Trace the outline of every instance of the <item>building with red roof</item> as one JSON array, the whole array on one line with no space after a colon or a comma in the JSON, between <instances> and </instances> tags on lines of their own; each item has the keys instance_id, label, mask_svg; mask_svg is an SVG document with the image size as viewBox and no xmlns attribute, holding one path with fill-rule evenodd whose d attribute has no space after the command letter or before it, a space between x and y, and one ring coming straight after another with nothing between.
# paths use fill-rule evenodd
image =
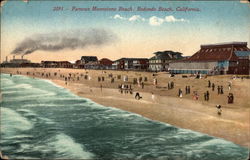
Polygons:
<instances>
[{"instance_id":1,"label":"building with red roof","mask_svg":"<svg viewBox=\"0 0 250 160\"><path fill-rule=\"evenodd\" d=\"M110 59L106 58L101 58L103 59L99 60L99 68L102 69L112 69L113 60L112 62Z\"/></svg>"},{"instance_id":2,"label":"building with red roof","mask_svg":"<svg viewBox=\"0 0 250 160\"><path fill-rule=\"evenodd\" d=\"M240 72L238 68L239 64L239 57L236 53L239 51L243 52L247 52L250 51L250 50L247 46L247 42L230 42L228 43L222 43L216 44L202 45L200 46L200 50L190 57L186 59L176 62L170 64L170 68L169 69L171 73L192 73L213 74L244 74Z\"/></svg>"}]
</instances>

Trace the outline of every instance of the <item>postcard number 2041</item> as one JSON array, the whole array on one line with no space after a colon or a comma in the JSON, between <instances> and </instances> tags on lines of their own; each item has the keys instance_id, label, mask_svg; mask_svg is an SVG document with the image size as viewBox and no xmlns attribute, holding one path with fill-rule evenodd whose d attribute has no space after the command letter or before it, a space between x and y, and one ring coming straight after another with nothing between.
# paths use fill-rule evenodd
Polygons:
<instances>
[{"instance_id":1,"label":"postcard number 2041","mask_svg":"<svg viewBox=\"0 0 250 160\"><path fill-rule=\"evenodd\" d=\"M55 6L57 7L53 7L53 11L63 11L63 7L59 6Z\"/></svg>"}]
</instances>

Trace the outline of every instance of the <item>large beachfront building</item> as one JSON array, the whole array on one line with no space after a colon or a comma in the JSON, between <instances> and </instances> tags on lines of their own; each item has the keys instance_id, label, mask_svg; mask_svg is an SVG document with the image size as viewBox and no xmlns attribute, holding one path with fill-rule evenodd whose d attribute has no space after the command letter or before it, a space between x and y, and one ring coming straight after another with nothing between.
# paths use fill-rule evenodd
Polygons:
<instances>
[{"instance_id":1,"label":"large beachfront building","mask_svg":"<svg viewBox=\"0 0 250 160\"><path fill-rule=\"evenodd\" d=\"M119 59L113 62L112 67L113 69L124 70L148 70L148 59L146 58L122 58L120 59Z\"/></svg>"},{"instance_id":2,"label":"large beachfront building","mask_svg":"<svg viewBox=\"0 0 250 160\"><path fill-rule=\"evenodd\" d=\"M160 51L153 53L156 55L152 57L149 60L149 70L152 71L168 71L169 65L169 63L174 61L179 60L183 58L182 55L182 53L170 51Z\"/></svg>"},{"instance_id":3,"label":"large beachfront building","mask_svg":"<svg viewBox=\"0 0 250 160\"><path fill-rule=\"evenodd\" d=\"M41 66L44 68L73 68L73 64L69 63L71 62L65 61L41 61Z\"/></svg>"},{"instance_id":4,"label":"large beachfront building","mask_svg":"<svg viewBox=\"0 0 250 160\"><path fill-rule=\"evenodd\" d=\"M187 74L191 73L212 74L242 74L238 67L240 63L243 65L241 61L239 61L239 57L237 56L237 52L240 51L242 52L249 51L249 49L246 42L229 42L231 43L212 44L206 45L202 45L200 46L200 50L195 53L194 55L187 59L176 62L171 63L169 69L170 73L180 73Z\"/></svg>"}]
</instances>

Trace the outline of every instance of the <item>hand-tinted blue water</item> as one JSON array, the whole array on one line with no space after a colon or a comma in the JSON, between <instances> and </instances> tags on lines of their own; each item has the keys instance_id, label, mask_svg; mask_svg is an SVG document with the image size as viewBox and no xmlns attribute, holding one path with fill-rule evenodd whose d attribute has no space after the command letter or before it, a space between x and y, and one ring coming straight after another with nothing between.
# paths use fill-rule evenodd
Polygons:
<instances>
[{"instance_id":1,"label":"hand-tinted blue water","mask_svg":"<svg viewBox=\"0 0 250 160\"><path fill-rule=\"evenodd\" d=\"M78 158L85 159L95 158L106 159L128 158L135 159L175 159L182 160L187 159L196 160L239 160L246 159L248 154L248 150L233 143L224 140L188 130L177 128L168 124L153 121L132 113L109 107L105 107L95 103L87 99L81 98L58 86L48 81L21 76L12 76L1 74L1 89L2 93L1 110L1 139L0 143L2 152L12 158L67 158L74 159Z\"/></svg>"}]
</instances>

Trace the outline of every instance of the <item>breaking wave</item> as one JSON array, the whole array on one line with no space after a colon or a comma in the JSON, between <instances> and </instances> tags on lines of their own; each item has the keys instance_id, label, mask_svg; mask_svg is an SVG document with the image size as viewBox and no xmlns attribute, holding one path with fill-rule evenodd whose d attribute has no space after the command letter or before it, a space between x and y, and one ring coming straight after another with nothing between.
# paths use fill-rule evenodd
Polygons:
<instances>
[{"instance_id":1,"label":"breaking wave","mask_svg":"<svg viewBox=\"0 0 250 160\"><path fill-rule=\"evenodd\" d=\"M53 148L57 151L58 155L56 158L72 157L71 158L71 159L74 158L89 159L94 158L94 155L86 150L81 144L77 143L70 137L64 134L59 134L49 140L51 142L47 145Z\"/></svg>"},{"instance_id":2,"label":"breaking wave","mask_svg":"<svg viewBox=\"0 0 250 160\"><path fill-rule=\"evenodd\" d=\"M1 132L4 134L9 134L13 135L14 134L18 131L22 131L31 129L33 126L33 124L27 119L15 111L11 109L3 107L1 107Z\"/></svg>"}]
</instances>

